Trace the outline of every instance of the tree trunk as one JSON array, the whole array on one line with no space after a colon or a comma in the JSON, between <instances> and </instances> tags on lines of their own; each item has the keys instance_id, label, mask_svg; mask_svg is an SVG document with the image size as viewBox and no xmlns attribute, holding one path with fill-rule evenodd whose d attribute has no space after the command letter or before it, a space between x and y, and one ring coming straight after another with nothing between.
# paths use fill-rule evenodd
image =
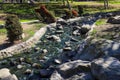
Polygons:
<instances>
[{"instance_id":1,"label":"tree trunk","mask_svg":"<svg viewBox=\"0 0 120 80\"><path fill-rule=\"evenodd\" d=\"M71 6L69 2L69 0L67 0L67 4L70 11L72 10Z\"/></svg>"},{"instance_id":2,"label":"tree trunk","mask_svg":"<svg viewBox=\"0 0 120 80\"><path fill-rule=\"evenodd\" d=\"M108 0L104 0L104 8L107 9L108 9Z\"/></svg>"}]
</instances>

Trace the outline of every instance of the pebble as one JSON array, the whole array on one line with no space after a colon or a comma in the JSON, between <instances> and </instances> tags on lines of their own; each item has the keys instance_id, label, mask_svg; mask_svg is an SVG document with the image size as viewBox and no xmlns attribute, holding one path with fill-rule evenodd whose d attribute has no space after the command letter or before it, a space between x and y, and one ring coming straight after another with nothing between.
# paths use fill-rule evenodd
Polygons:
<instances>
[{"instance_id":1,"label":"pebble","mask_svg":"<svg viewBox=\"0 0 120 80\"><path fill-rule=\"evenodd\" d=\"M27 69L24 73L24 74L28 74L28 75L32 73L32 70L31 69Z\"/></svg>"},{"instance_id":2,"label":"pebble","mask_svg":"<svg viewBox=\"0 0 120 80\"><path fill-rule=\"evenodd\" d=\"M61 64L61 61L57 59L56 59L53 61L57 64Z\"/></svg>"},{"instance_id":3,"label":"pebble","mask_svg":"<svg viewBox=\"0 0 120 80\"><path fill-rule=\"evenodd\" d=\"M22 69L24 67L21 65L17 65L17 69Z\"/></svg>"},{"instance_id":4,"label":"pebble","mask_svg":"<svg viewBox=\"0 0 120 80\"><path fill-rule=\"evenodd\" d=\"M66 47L62 49L65 51L71 51L72 50L71 47Z\"/></svg>"}]
</instances>

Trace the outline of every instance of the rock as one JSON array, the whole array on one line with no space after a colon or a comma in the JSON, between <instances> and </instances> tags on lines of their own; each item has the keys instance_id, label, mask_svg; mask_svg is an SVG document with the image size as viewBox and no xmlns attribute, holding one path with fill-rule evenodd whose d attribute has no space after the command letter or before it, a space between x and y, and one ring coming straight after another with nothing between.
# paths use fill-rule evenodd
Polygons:
<instances>
[{"instance_id":1,"label":"rock","mask_svg":"<svg viewBox=\"0 0 120 80\"><path fill-rule=\"evenodd\" d=\"M91 74L90 72L86 73L79 73L72 76L71 77L66 79L67 80L95 80Z\"/></svg>"},{"instance_id":2,"label":"rock","mask_svg":"<svg viewBox=\"0 0 120 80\"><path fill-rule=\"evenodd\" d=\"M48 52L47 49L43 49L42 52L43 53L47 53Z\"/></svg>"},{"instance_id":3,"label":"rock","mask_svg":"<svg viewBox=\"0 0 120 80\"><path fill-rule=\"evenodd\" d=\"M72 26L76 26L77 24L77 26L81 24L80 23L76 21L76 22L71 23Z\"/></svg>"},{"instance_id":4,"label":"rock","mask_svg":"<svg viewBox=\"0 0 120 80\"><path fill-rule=\"evenodd\" d=\"M13 60L10 60L10 64L9 62L10 66L15 66L19 63Z\"/></svg>"},{"instance_id":5,"label":"rock","mask_svg":"<svg viewBox=\"0 0 120 80\"><path fill-rule=\"evenodd\" d=\"M57 71L54 71L50 78L50 80L64 80L61 76Z\"/></svg>"},{"instance_id":6,"label":"rock","mask_svg":"<svg viewBox=\"0 0 120 80\"><path fill-rule=\"evenodd\" d=\"M109 40L103 39L93 39L92 41L91 39L83 49L82 52L78 53L77 54L74 58L75 60L79 59L84 60L91 61L95 59L106 55L107 56L111 56L116 58L120 60L120 43Z\"/></svg>"},{"instance_id":7,"label":"rock","mask_svg":"<svg viewBox=\"0 0 120 80\"><path fill-rule=\"evenodd\" d=\"M71 60L77 53L76 51L69 51L71 52L67 53L67 56L70 57Z\"/></svg>"},{"instance_id":8,"label":"rock","mask_svg":"<svg viewBox=\"0 0 120 80\"><path fill-rule=\"evenodd\" d=\"M61 34L65 32L63 30L59 30L54 33L59 34Z\"/></svg>"},{"instance_id":9,"label":"rock","mask_svg":"<svg viewBox=\"0 0 120 80\"><path fill-rule=\"evenodd\" d=\"M92 60L91 67L91 68L93 76L94 76L99 80L120 80L120 61L115 58L111 57L103 57L105 58L100 58L93 61Z\"/></svg>"},{"instance_id":10,"label":"rock","mask_svg":"<svg viewBox=\"0 0 120 80\"><path fill-rule=\"evenodd\" d=\"M74 30L72 34L76 36L77 34L77 36L80 35L79 30L75 30L75 32Z\"/></svg>"},{"instance_id":11,"label":"rock","mask_svg":"<svg viewBox=\"0 0 120 80\"><path fill-rule=\"evenodd\" d=\"M78 30L82 28L79 26L73 26L73 30Z\"/></svg>"},{"instance_id":12,"label":"rock","mask_svg":"<svg viewBox=\"0 0 120 80\"><path fill-rule=\"evenodd\" d=\"M40 48L39 47L35 47L34 50L36 52L40 50Z\"/></svg>"},{"instance_id":13,"label":"rock","mask_svg":"<svg viewBox=\"0 0 120 80\"><path fill-rule=\"evenodd\" d=\"M75 60L77 61L73 61L65 63L57 67L58 72L63 76L61 77L65 77L66 78L72 76L72 75L77 73L80 72L84 72L82 71L87 72L91 71L90 70L90 62L89 61Z\"/></svg>"},{"instance_id":14,"label":"rock","mask_svg":"<svg viewBox=\"0 0 120 80\"><path fill-rule=\"evenodd\" d=\"M60 42L61 42L61 41L60 37L54 35L52 36L55 41Z\"/></svg>"},{"instance_id":15,"label":"rock","mask_svg":"<svg viewBox=\"0 0 120 80\"><path fill-rule=\"evenodd\" d=\"M72 37L71 40L71 41L76 42L80 41Z\"/></svg>"},{"instance_id":16,"label":"rock","mask_svg":"<svg viewBox=\"0 0 120 80\"><path fill-rule=\"evenodd\" d=\"M17 69L22 69L24 67L21 65L17 65Z\"/></svg>"},{"instance_id":17,"label":"rock","mask_svg":"<svg viewBox=\"0 0 120 80\"><path fill-rule=\"evenodd\" d=\"M81 29L79 31L82 35L86 34L91 28L91 26L89 25L83 25Z\"/></svg>"},{"instance_id":18,"label":"rock","mask_svg":"<svg viewBox=\"0 0 120 80\"><path fill-rule=\"evenodd\" d=\"M27 69L24 73L24 74L28 75L32 73L32 70L31 69Z\"/></svg>"},{"instance_id":19,"label":"rock","mask_svg":"<svg viewBox=\"0 0 120 80\"><path fill-rule=\"evenodd\" d=\"M72 46L71 45L69 41L68 41L64 43L66 44L65 45L68 47Z\"/></svg>"},{"instance_id":20,"label":"rock","mask_svg":"<svg viewBox=\"0 0 120 80\"><path fill-rule=\"evenodd\" d=\"M41 65L37 63L33 63L32 66L34 68L38 69L42 66Z\"/></svg>"},{"instance_id":21,"label":"rock","mask_svg":"<svg viewBox=\"0 0 120 80\"><path fill-rule=\"evenodd\" d=\"M47 78L51 76L49 75L51 75L53 71L52 70L42 69L40 71L40 76L43 77Z\"/></svg>"},{"instance_id":22,"label":"rock","mask_svg":"<svg viewBox=\"0 0 120 80\"><path fill-rule=\"evenodd\" d=\"M53 61L57 64L61 64L61 61L57 59L56 59Z\"/></svg>"},{"instance_id":23,"label":"rock","mask_svg":"<svg viewBox=\"0 0 120 80\"><path fill-rule=\"evenodd\" d=\"M116 24L120 24L120 16L115 16L117 17L112 17L108 19L107 23Z\"/></svg>"},{"instance_id":24,"label":"rock","mask_svg":"<svg viewBox=\"0 0 120 80\"><path fill-rule=\"evenodd\" d=\"M49 40L58 41L56 42L61 42L61 41L60 37L59 37L55 35L50 35L52 36L48 36L47 39Z\"/></svg>"},{"instance_id":25,"label":"rock","mask_svg":"<svg viewBox=\"0 0 120 80\"><path fill-rule=\"evenodd\" d=\"M63 26L60 24L56 24L56 28L59 30L63 30Z\"/></svg>"},{"instance_id":26,"label":"rock","mask_svg":"<svg viewBox=\"0 0 120 80\"><path fill-rule=\"evenodd\" d=\"M73 49L70 47L66 47L62 49L64 50L62 51L71 51Z\"/></svg>"},{"instance_id":27,"label":"rock","mask_svg":"<svg viewBox=\"0 0 120 80\"><path fill-rule=\"evenodd\" d=\"M68 25L67 21L61 18L57 20L56 24L67 25Z\"/></svg>"},{"instance_id":28,"label":"rock","mask_svg":"<svg viewBox=\"0 0 120 80\"><path fill-rule=\"evenodd\" d=\"M19 61L20 63L25 61L25 59L21 57L20 59L19 57Z\"/></svg>"},{"instance_id":29,"label":"rock","mask_svg":"<svg viewBox=\"0 0 120 80\"><path fill-rule=\"evenodd\" d=\"M0 80L18 80L16 76L16 75L10 73L10 70L6 68L2 68L4 69L0 69Z\"/></svg>"}]
</instances>

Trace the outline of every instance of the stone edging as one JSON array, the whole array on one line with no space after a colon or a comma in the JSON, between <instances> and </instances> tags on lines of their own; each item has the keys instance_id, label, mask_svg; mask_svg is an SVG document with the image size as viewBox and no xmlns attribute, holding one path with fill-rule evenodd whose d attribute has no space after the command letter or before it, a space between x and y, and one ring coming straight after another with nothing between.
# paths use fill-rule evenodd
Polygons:
<instances>
[{"instance_id":1,"label":"stone edging","mask_svg":"<svg viewBox=\"0 0 120 80\"><path fill-rule=\"evenodd\" d=\"M41 37L45 34L47 30L47 26L49 26L48 24L46 27L45 25L42 29L41 27L40 30L39 30L35 33L33 37L32 37L26 41L19 44L15 45L12 46L7 48L0 51L0 59L7 58L5 57L10 57L16 54L20 53L25 52L29 49L36 43L38 42Z\"/></svg>"}]
</instances>

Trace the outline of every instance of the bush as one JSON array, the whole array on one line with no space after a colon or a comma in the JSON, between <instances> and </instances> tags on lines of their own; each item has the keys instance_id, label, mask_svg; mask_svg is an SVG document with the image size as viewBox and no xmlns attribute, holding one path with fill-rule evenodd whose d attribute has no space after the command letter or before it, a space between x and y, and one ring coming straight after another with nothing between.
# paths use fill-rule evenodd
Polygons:
<instances>
[{"instance_id":1,"label":"bush","mask_svg":"<svg viewBox=\"0 0 120 80\"><path fill-rule=\"evenodd\" d=\"M19 21L19 18L15 15L7 15L5 25L5 27L7 31L7 36L10 42L12 42L12 43L17 40L21 40L22 38L22 36L23 30Z\"/></svg>"},{"instance_id":2,"label":"bush","mask_svg":"<svg viewBox=\"0 0 120 80\"><path fill-rule=\"evenodd\" d=\"M40 5L40 9L35 9L36 12L40 14L43 19L44 22L48 23L52 23L56 21L55 16L47 9L46 8L43 4L41 7Z\"/></svg>"}]
</instances>

